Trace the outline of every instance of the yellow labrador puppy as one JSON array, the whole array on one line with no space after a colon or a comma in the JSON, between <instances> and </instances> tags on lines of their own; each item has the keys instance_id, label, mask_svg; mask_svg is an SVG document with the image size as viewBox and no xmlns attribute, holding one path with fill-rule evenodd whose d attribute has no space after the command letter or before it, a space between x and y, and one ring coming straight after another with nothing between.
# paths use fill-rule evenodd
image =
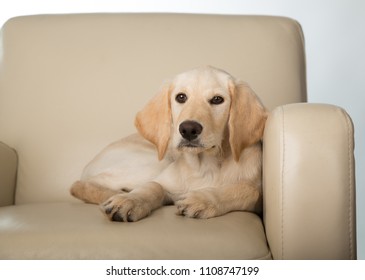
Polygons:
<instances>
[{"instance_id":1,"label":"yellow labrador puppy","mask_svg":"<svg viewBox=\"0 0 365 280\"><path fill-rule=\"evenodd\" d=\"M259 211L261 207L262 138L267 112L255 94L248 85L237 80L224 71L211 67L202 67L177 75L170 83L166 83L158 94L137 114L135 122L139 134L132 135L108 146L87 165L80 181L75 182L71 188L71 194L85 202L99 204L102 210L110 220L128 222L137 221L147 216L154 210L166 204L175 204L179 214L194 218L209 218L225 214L231 211Z\"/></svg>"}]
</instances>

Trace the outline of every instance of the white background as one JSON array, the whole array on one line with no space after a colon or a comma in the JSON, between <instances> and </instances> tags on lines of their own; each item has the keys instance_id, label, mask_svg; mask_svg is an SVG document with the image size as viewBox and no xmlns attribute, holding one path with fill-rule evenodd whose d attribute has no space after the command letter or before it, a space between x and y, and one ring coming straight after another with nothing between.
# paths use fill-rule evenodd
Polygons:
<instances>
[{"instance_id":1,"label":"white background","mask_svg":"<svg viewBox=\"0 0 365 280\"><path fill-rule=\"evenodd\" d=\"M345 108L352 118L355 125L357 198L358 254L358 259L365 259L365 135L365 0L239 0L126 0L34 0L0 0L0 26L9 18L21 15L49 13L125 12L169 12L192 13L239 14L254 14L287 16L298 20L303 27L306 43L308 94L309 102L317 102L334 104Z\"/></svg>"},{"instance_id":2,"label":"white background","mask_svg":"<svg viewBox=\"0 0 365 280\"><path fill-rule=\"evenodd\" d=\"M174 260L160 260L124 261L108 260L96 261L92 260L84 261L77 261L73 260L67 261L26 261L0 261L0 268L2 279L10 280L17 279L57 280L74 279L102 280L121 279L136 279L141 280L145 279L154 280L172 279L197 280L215 279L224 280L251 279L269 280L276 279L294 279L298 280L319 279L365 279L365 274L364 266L365 261L336 261L336 267L332 261L277 261L273 262L267 261L217 260L210 261L200 260L182 260L178 261ZM124 271L124 268L133 270L150 268L152 270L159 270L164 269L167 275L163 276L154 275L154 276L141 275L137 276L122 275L107 275L107 270L112 268ZM257 275L242 275L242 269L238 275L228 273L224 275L218 275L216 268L223 267L226 272L226 267L233 268L236 274L239 267L256 267L260 269ZM176 274L167 276L171 271L172 268L175 272L188 269L191 273L178 276ZM207 275L207 268L213 273L217 275ZM203 268L204 275L201 275L201 268Z\"/></svg>"}]
</instances>

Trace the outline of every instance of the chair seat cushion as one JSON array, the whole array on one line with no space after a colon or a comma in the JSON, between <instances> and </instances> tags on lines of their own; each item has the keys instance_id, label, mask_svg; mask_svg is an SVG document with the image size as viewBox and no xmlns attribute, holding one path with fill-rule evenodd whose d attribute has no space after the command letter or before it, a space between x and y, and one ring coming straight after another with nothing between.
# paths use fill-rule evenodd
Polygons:
<instances>
[{"instance_id":1,"label":"chair seat cushion","mask_svg":"<svg viewBox=\"0 0 365 280\"><path fill-rule=\"evenodd\" d=\"M254 214L245 212L233 212L220 217L204 220L192 219L175 215L175 206L167 206L153 212L149 217L134 223L118 223L108 221L95 205L68 202L62 203L29 204L4 207L0 208L0 259L270 259L271 255L269 251L261 218Z\"/></svg>"}]
</instances>

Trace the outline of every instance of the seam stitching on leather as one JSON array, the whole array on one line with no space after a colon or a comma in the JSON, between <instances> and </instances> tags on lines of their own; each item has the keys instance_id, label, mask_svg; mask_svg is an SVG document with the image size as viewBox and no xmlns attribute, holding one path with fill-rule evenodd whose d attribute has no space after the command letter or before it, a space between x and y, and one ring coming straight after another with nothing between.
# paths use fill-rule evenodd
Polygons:
<instances>
[{"instance_id":1,"label":"seam stitching on leather","mask_svg":"<svg viewBox=\"0 0 365 280\"><path fill-rule=\"evenodd\" d=\"M348 173L349 171L348 178L348 192L349 190L348 199L348 204L349 202L348 211L348 220L349 240L349 246L350 250L349 252L350 254L349 259L352 259L353 253L353 242L352 235L353 237L352 226L352 222L353 224L352 217L352 189L351 185L352 181L352 171L351 146L351 131L349 122L349 118L346 113L342 110L341 110L343 115L345 116L347 133L348 149Z\"/></svg>"},{"instance_id":2,"label":"seam stitching on leather","mask_svg":"<svg viewBox=\"0 0 365 280\"><path fill-rule=\"evenodd\" d=\"M285 108L281 107L282 113L282 153L283 157L282 161L281 180L281 258L284 259L284 178L285 158L285 124L284 109Z\"/></svg>"}]
</instances>

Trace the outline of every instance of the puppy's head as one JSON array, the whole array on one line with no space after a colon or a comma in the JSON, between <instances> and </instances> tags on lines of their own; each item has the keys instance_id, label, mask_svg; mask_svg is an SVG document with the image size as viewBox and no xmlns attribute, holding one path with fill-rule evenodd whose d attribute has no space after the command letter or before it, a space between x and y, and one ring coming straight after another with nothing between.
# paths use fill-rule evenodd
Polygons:
<instances>
[{"instance_id":1,"label":"puppy's head","mask_svg":"<svg viewBox=\"0 0 365 280\"><path fill-rule=\"evenodd\" d=\"M163 86L162 90L137 115L135 124L141 135L157 146L159 159L163 158L170 142L171 147L184 152L195 153L207 152L212 153L220 151L225 140L229 143L234 159L238 161L241 153L244 148L253 144L261 139L267 114L265 109L251 89L245 84L237 81L226 72L212 67L202 67L178 75L169 83Z\"/></svg>"}]
</instances>

